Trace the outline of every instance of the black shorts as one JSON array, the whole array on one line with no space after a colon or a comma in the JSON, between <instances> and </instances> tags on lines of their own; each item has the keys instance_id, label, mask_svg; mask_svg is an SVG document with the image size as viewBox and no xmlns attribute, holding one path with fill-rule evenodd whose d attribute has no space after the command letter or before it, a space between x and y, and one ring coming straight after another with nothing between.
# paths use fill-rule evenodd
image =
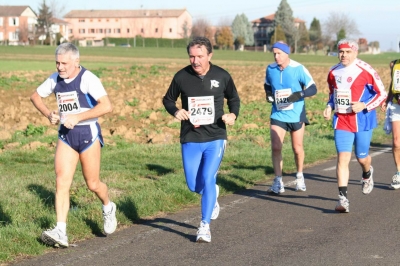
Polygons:
<instances>
[{"instance_id":1,"label":"black shorts","mask_svg":"<svg viewBox=\"0 0 400 266\"><path fill-rule=\"evenodd\" d=\"M270 123L271 125L275 125L280 127L289 132L293 131L297 131L297 130L301 129L304 123L305 122L302 122L288 123L277 120L271 118Z\"/></svg>"},{"instance_id":2,"label":"black shorts","mask_svg":"<svg viewBox=\"0 0 400 266\"><path fill-rule=\"evenodd\" d=\"M61 140L73 149L79 153L83 152L87 149L98 139L99 139L102 148L104 144L103 139L101 132L100 126L97 122L87 125L78 125L71 129L66 128L63 124L61 124L58 133L59 133L58 138Z\"/></svg>"}]
</instances>

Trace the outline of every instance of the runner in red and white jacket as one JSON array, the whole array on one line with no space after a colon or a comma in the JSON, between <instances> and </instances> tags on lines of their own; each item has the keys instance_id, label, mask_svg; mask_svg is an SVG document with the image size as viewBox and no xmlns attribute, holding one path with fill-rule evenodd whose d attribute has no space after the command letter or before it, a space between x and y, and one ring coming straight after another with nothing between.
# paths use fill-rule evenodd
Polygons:
<instances>
[{"instance_id":1,"label":"runner in red and white jacket","mask_svg":"<svg viewBox=\"0 0 400 266\"><path fill-rule=\"evenodd\" d=\"M333 118L334 136L335 144L338 156L337 163L337 178L339 193L339 200L334 210L340 212L349 212L349 201L347 198L347 189L349 178L349 164L351 159L351 155L354 145L355 155L362 169L362 194L369 194L372 190L374 186L373 177L373 168L371 165L371 158L369 151L373 130L378 124L375 108L382 104L385 100L387 96L384 86L377 72L368 64L357 58L358 52L358 43L352 40L343 39L338 42L338 56L340 63L332 67L329 72L327 80L329 88L329 99L324 114L325 119L330 119L333 109L335 112Z\"/></svg>"},{"instance_id":2,"label":"runner in red and white jacket","mask_svg":"<svg viewBox=\"0 0 400 266\"><path fill-rule=\"evenodd\" d=\"M346 66L340 63L332 67L329 72L327 80L329 87L329 99L328 104L332 109L336 111L337 107L341 108L335 112L333 118L333 128L354 132L369 130L377 127L377 119L375 109L385 100L387 95L383 84L378 74L368 63L356 58L350 65ZM352 102L359 102L365 105L362 112L355 113L351 110ZM335 90L337 95L341 95L337 91L343 91L342 97L335 98ZM345 94L347 90L350 94ZM345 104L341 105L340 101Z\"/></svg>"}]
</instances>

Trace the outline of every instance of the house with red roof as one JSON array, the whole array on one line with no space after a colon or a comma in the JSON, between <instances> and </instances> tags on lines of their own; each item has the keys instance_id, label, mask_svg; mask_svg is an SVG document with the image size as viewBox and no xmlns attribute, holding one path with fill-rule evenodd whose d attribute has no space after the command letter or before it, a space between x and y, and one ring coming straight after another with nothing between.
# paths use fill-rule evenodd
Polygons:
<instances>
[{"instance_id":1,"label":"house with red roof","mask_svg":"<svg viewBox=\"0 0 400 266\"><path fill-rule=\"evenodd\" d=\"M270 14L270 15L260 18L251 21L254 34L255 47L256 46L270 45L274 42L271 39L275 30L275 14ZM298 28L301 23L306 23L305 21L298 18L294 18L294 25Z\"/></svg>"},{"instance_id":2,"label":"house with red roof","mask_svg":"<svg viewBox=\"0 0 400 266\"><path fill-rule=\"evenodd\" d=\"M0 6L0 43L11 45L18 45L22 44L25 45L34 40L37 21L37 16L35 12L28 6Z\"/></svg>"}]
</instances>

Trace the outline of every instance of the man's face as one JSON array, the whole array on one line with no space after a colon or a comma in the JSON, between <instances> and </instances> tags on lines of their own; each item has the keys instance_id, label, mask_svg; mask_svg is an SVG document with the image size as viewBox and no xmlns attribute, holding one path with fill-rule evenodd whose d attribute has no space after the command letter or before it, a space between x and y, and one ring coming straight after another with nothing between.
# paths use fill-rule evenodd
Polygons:
<instances>
[{"instance_id":1,"label":"man's face","mask_svg":"<svg viewBox=\"0 0 400 266\"><path fill-rule=\"evenodd\" d=\"M281 50L277 48L273 48L274 58L276 63L280 66L286 67L289 63L290 59L289 60L289 55L284 52Z\"/></svg>"},{"instance_id":2,"label":"man's face","mask_svg":"<svg viewBox=\"0 0 400 266\"><path fill-rule=\"evenodd\" d=\"M64 79L68 79L73 78L79 73L79 58L75 59L72 58L72 54L70 53L65 53L67 54L57 55L56 58L56 67L60 77Z\"/></svg>"},{"instance_id":3,"label":"man's face","mask_svg":"<svg viewBox=\"0 0 400 266\"><path fill-rule=\"evenodd\" d=\"M210 67L210 62L212 55L212 53L208 54L206 47L204 45L200 46L196 45L189 48L189 57L191 65L194 71L199 75L205 75L208 71Z\"/></svg>"},{"instance_id":4,"label":"man's face","mask_svg":"<svg viewBox=\"0 0 400 266\"><path fill-rule=\"evenodd\" d=\"M353 63L356 58L358 54L357 50L355 50L351 48L340 48L339 50L338 57L340 61L343 66L347 66Z\"/></svg>"}]
</instances>

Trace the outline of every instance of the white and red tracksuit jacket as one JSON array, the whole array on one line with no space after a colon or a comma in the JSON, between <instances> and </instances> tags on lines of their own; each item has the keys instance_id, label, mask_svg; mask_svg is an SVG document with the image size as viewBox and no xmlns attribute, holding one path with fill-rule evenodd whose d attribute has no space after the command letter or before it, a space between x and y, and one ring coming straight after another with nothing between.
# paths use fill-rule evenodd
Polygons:
<instances>
[{"instance_id":1,"label":"white and red tracksuit jacket","mask_svg":"<svg viewBox=\"0 0 400 266\"><path fill-rule=\"evenodd\" d=\"M377 127L377 117L375 109L377 107L386 99L387 95L383 84L377 72L367 63L359 59L355 59L355 61L350 65L346 67L340 63L332 67L329 72L327 79L329 87L329 99L328 104L334 109L334 89L347 90L351 90L351 98L352 102L364 102L367 108L357 114L353 112L345 114L335 112L333 119L333 129L344 130L352 132L366 131Z\"/></svg>"}]
</instances>

